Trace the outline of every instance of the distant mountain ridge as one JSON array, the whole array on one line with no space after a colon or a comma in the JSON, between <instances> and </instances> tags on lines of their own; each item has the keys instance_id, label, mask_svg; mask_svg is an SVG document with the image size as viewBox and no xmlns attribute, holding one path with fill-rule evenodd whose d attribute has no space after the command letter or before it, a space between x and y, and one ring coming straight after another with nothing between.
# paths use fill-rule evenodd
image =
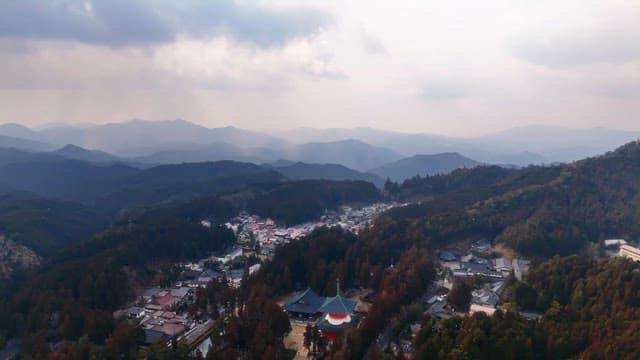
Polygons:
<instances>
[{"instance_id":1,"label":"distant mountain ridge","mask_svg":"<svg viewBox=\"0 0 640 360\"><path fill-rule=\"evenodd\" d=\"M299 162L297 163L274 167L276 171L291 179L298 180L320 179L329 180L360 180L369 182L379 187L384 183L383 179L374 174L361 172L336 164L308 164ZM271 167L270 165L264 165Z\"/></svg>"},{"instance_id":2,"label":"distant mountain ridge","mask_svg":"<svg viewBox=\"0 0 640 360\"><path fill-rule=\"evenodd\" d=\"M144 156L134 157L133 160L144 163L167 164L176 164L194 162L216 161L225 160L243 161L259 163L269 159L261 153L265 152L258 148L242 148L226 142L215 142L210 144L193 146L186 148L170 148L152 153Z\"/></svg>"},{"instance_id":3,"label":"distant mountain ridge","mask_svg":"<svg viewBox=\"0 0 640 360\"><path fill-rule=\"evenodd\" d=\"M315 164L295 163L280 167L228 160L159 165L146 168L135 167L113 160L118 159L106 153L90 151L74 146L68 146L53 153L31 153L13 149L0 149L0 192L25 191L59 201L71 201L99 208L107 213L116 213L137 206L151 206L181 202L197 196L212 194L256 183L292 180L345 180L370 182L379 187L383 181L375 175L364 173L336 164ZM84 159L71 159L67 157Z\"/></svg>"},{"instance_id":4,"label":"distant mountain ridge","mask_svg":"<svg viewBox=\"0 0 640 360\"><path fill-rule=\"evenodd\" d=\"M487 135L475 139L476 144L485 147L491 145L505 152L518 148L526 148L527 152L539 154L547 158L547 162L568 162L602 154L615 149L625 144L640 138L640 131L630 131L611 129L601 127L587 128L570 128L548 125L530 125L510 129Z\"/></svg>"},{"instance_id":5,"label":"distant mountain ridge","mask_svg":"<svg viewBox=\"0 0 640 360\"><path fill-rule=\"evenodd\" d=\"M225 200L238 206L247 206L265 211L272 208L274 202L279 203L276 215L283 217L283 221L309 220L339 198L346 199L379 199L380 193L372 184L361 180L379 180L374 175L361 173L338 165L294 164L280 171L271 166L229 161L160 165L145 170L120 164L99 165L47 153L36 154L24 153L24 161L16 160L0 166L0 233L44 256L54 254L61 248L84 240L113 220L125 215L124 220L148 209L159 209L179 205L203 197L229 195ZM328 191L325 195L308 193L309 189ZM286 199L286 193L296 191L296 198ZM11 149L12 156L16 159L22 152ZM342 178L349 181L335 181L330 178Z\"/></svg>"},{"instance_id":6,"label":"distant mountain ridge","mask_svg":"<svg viewBox=\"0 0 640 360\"><path fill-rule=\"evenodd\" d=\"M5 124L0 124L0 135L28 140L35 141L39 140L40 138L37 131L25 126L19 124L13 123L7 123Z\"/></svg>"},{"instance_id":7,"label":"distant mountain ridge","mask_svg":"<svg viewBox=\"0 0 640 360\"><path fill-rule=\"evenodd\" d=\"M165 150L145 156L133 158L134 161L159 164L230 160L258 163L266 163L284 159L295 162L314 163L325 163L338 164L361 171L400 159L401 155L387 149L370 145L358 140L343 140L326 143L309 143L298 145L285 144L275 147L255 147L243 148L224 142L218 142L207 145L202 145L189 149Z\"/></svg>"},{"instance_id":8,"label":"distant mountain ridge","mask_svg":"<svg viewBox=\"0 0 640 360\"><path fill-rule=\"evenodd\" d=\"M69 144L57 150L51 152L51 154L59 155L66 158L70 159L79 160L85 161L91 163L107 163L124 162L125 160L105 152L97 150L91 150L85 149L75 145Z\"/></svg>"},{"instance_id":9,"label":"distant mountain ridge","mask_svg":"<svg viewBox=\"0 0 640 360\"><path fill-rule=\"evenodd\" d=\"M423 176L442 174L447 174L456 169L474 167L481 164L481 163L456 153L441 153L443 154L425 155L416 155L393 162L370 170L370 172L375 174L385 179L389 178L394 181L403 181L416 175Z\"/></svg>"},{"instance_id":10,"label":"distant mountain ridge","mask_svg":"<svg viewBox=\"0 0 640 360\"><path fill-rule=\"evenodd\" d=\"M17 124L0 124L0 135L12 139L0 138L0 147L12 147L32 151L50 151L69 144L106 152L120 158L135 159L150 164L227 160L247 161L257 163L271 162L281 159L311 163L336 163L361 171L365 171L402 158L420 154L435 154L455 152L483 163L506 164L521 166L572 161L604 153L633 140L640 138L640 131L626 131L602 128L576 129L544 125L524 126L473 138L462 138L424 133L406 133L363 127L348 129L340 128L326 129L302 128L279 131L262 132L231 127L209 128L179 119L162 121L132 120L127 122L98 125L69 126L59 125L36 130Z\"/></svg>"},{"instance_id":11,"label":"distant mountain ridge","mask_svg":"<svg viewBox=\"0 0 640 360\"><path fill-rule=\"evenodd\" d=\"M61 157L62 156L46 153L36 153L24 150L20 150L15 148L6 148L0 147L0 167L6 165L16 163L32 161L59 161L65 158Z\"/></svg>"},{"instance_id":12,"label":"distant mountain ridge","mask_svg":"<svg viewBox=\"0 0 640 360\"><path fill-rule=\"evenodd\" d=\"M289 155L289 159L311 163L337 163L360 171L364 171L383 164L400 159L402 156L394 151L381 147L373 146L359 140L348 139L338 141L323 143L309 143L301 145ZM297 156L292 159L296 154Z\"/></svg>"},{"instance_id":13,"label":"distant mountain ridge","mask_svg":"<svg viewBox=\"0 0 640 360\"><path fill-rule=\"evenodd\" d=\"M60 146L70 144L86 148L98 149L119 155L130 156L135 155L136 148L143 147L150 152L166 150L168 145L181 142L196 145L204 145L219 141L225 141L240 146L259 146L266 145L271 146L282 143L283 139L278 139L266 134L236 128L231 126L211 129L180 119L173 120L155 121L139 120L138 119L119 123L113 123L83 127L63 126L56 126L36 131L17 124L8 124L0 125L0 135L17 136L26 139Z\"/></svg>"},{"instance_id":14,"label":"distant mountain ridge","mask_svg":"<svg viewBox=\"0 0 640 360\"><path fill-rule=\"evenodd\" d=\"M53 148L51 145L44 143L27 139L8 136L0 135L0 148L11 148L20 150L31 151L47 151Z\"/></svg>"},{"instance_id":15,"label":"distant mountain ridge","mask_svg":"<svg viewBox=\"0 0 640 360\"><path fill-rule=\"evenodd\" d=\"M406 133L394 131L387 131L364 127L348 129L342 128L318 129L306 127L276 132L272 135L293 139L299 142L322 141L332 141L344 139L358 139L372 145L384 147L407 156L418 154L432 154L448 152L455 152L482 162L500 164L524 165L573 161L587 157L603 154L640 137L640 131L630 131L602 128L570 128L547 125L529 125L510 129L487 135L469 138L462 138L424 133Z\"/></svg>"}]
</instances>

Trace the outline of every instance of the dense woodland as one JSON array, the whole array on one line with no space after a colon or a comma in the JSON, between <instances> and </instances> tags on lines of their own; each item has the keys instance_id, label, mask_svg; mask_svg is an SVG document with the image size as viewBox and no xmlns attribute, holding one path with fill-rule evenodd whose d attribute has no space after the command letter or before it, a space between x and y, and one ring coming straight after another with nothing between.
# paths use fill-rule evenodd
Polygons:
<instances>
[{"instance_id":1,"label":"dense woodland","mask_svg":"<svg viewBox=\"0 0 640 360\"><path fill-rule=\"evenodd\" d=\"M379 191L373 184L362 181L337 181L315 180L301 180L299 181L257 184L250 187L251 194L246 201L246 209L250 212L275 219L289 225L297 224L319 218L326 209L333 209L342 204L363 204L376 202L382 199Z\"/></svg>"},{"instance_id":2,"label":"dense woodland","mask_svg":"<svg viewBox=\"0 0 640 360\"><path fill-rule=\"evenodd\" d=\"M395 197L402 199L427 198L472 188L484 187L492 185L517 172L513 170L498 166L477 166L479 167L463 168L457 169L447 174L436 175L423 177L419 176L415 176L408 179L399 184L388 179L385 183L385 190Z\"/></svg>"},{"instance_id":3,"label":"dense woodland","mask_svg":"<svg viewBox=\"0 0 640 360\"><path fill-rule=\"evenodd\" d=\"M406 222L380 221L373 227L358 237L338 229L318 229L306 239L284 246L277 251L274 259L257 276L250 279L248 284L265 284L277 294L285 294L296 288L310 287L328 296L335 296L336 280L339 279L345 288L362 286L373 289L377 295L373 306L361 325L335 344L331 358L340 359L359 359L365 355L379 333L384 329L400 307L409 304L424 293L435 275L430 253L428 249L429 241L425 238L423 229Z\"/></svg>"},{"instance_id":4,"label":"dense woodland","mask_svg":"<svg viewBox=\"0 0 640 360\"><path fill-rule=\"evenodd\" d=\"M337 278L345 288L366 287L376 291L375 302L360 326L338 339L326 356L332 359L358 359L375 354L375 339L401 311L421 297L435 275L432 259L433 249L457 241L487 238L515 249L522 254L546 258L583 252L606 237L621 236L633 241L640 237L640 144L634 142L604 156L561 166L531 167L519 170L485 167L455 171L452 175L410 179L401 184L387 182L384 194L400 201L419 200L414 204L393 210L358 235L336 229L320 228L303 240L278 248L274 259L237 291L212 283L193 312L241 304L239 313L217 320L223 334L209 358L281 358L286 355L281 336L288 331L288 320L274 298L308 286L325 295L334 295ZM208 178L196 184L163 184L152 191L167 192L150 203L141 202L113 219L109 228L82 242L82 224L93 224L92 219L76 221L78 229L68 228L70 248L50 254L39 269L0 287L0 339L23 337L25 355L56 358L116 357L131 358L135 355L136 330L113 320L112 311L126 302L135 287L154 282L162 266L178 260L193 259L225 248L235 241L232 232L216 225L244 208L287 225L314 219L325 210L346 203L364 203L380 200L382 195L369 183L354 181L252 181L226 191L223 185L206 194L194 191L177 202L170 201L173 186L203 187L214 182L233 183L235 172L226 177ZM504 293L508 309L543 312L541 322L527 320L512 312L443 320L423 318L424 327L414 342L418 357L432 356L445 359L484 358L638 358L637 334L640 329L640 265L623 260L601 261L576 256L551 259L536 266L524 283L511 281ZM4 231L19 239L21 223L0 219ZM69 345L51 354L46 341L69 340ZM62 203L41 203L37 201L32 214L44 217L42 209ZM65 221L66 212L60 211L52 218L51 228ZM159 358L179 356L180 349L173 349L170 355L139 355ZM215 222L209 230L198 223L203 217ZM57 246L43 237L43 251ZM143 351L168 351L151 347ZM150 178L141 183L157 181Z\"/></svg>"},{"instance_id":5,"label":"dense woodland","mask_svg":"<svg viewBox=\"0 0 640 360\"><path fill-rule=\"evenodd\" d=\"M39 254L45 256L54 254L62 248L76 244L80 241L88 239L96 232L108 225L108 219L88 207L73 203L46 199L33 194L21 192L0 193L0 233L4 234L13 240L30 248Z\"/></svg>"},{"instance_id":6,"label":"dense woodland","mask_svg":"<svg viewBox=\"0 0 640 360\"><path fill-rule=\"evenodd\" d=\"M438 188L435 184L452 184L451 191L441 190L429 190L429 196L439 192L444 194L433 199L395 210L390 213L396 219L413 219L427 222L427 229L436 243L444 243L472 238L489 238L514 249L523 255L549 257L555 255L567 255L582 251L606 238L621 237L634 241L640 239L640 224L637 220L639 215L640 197L640 143L633 142L601 157L588 159L566 165L547 167L531 167L516 171L501 172L494 169L481 167L469 170L461 170L452 174L450 179L445 177L414 178L400 185L388 183L387 189L399 187L395 192L403 199L403 188L410 192L417 188L431 189ZM462 173L469 173L469 182L474 183L475 173L497 173L487 181L479 175L475 187L459 179Z\"/></svg>"},{"instance_id":7,"label":"dense woodland","mask_svg":"<svg viewBox=\"0 0 640 360\"><path fill-rule=\"evenodd\" d=\"M299 204L305 203L310 212L299 213L299 207L290 207L296 202L275 202L262 213L260 209L248 209L268 216L274 216L276 221L285 223L294 219L301 221L313 220L326 209L353 202L369 202L379 199L379 194L372 184L361 182L302 181L289 184L276 183L261 185L259 189L248 187L238 194L230 193L224 198L213 196L198 199L175 206L146 209L141 208L115 220L109 229L94 236L89 240L60 252L52 252L39 269L26 276L2 283L0 301L0 339L24 336L25 352L42 355L47 347L42 345L49 341L63 340L78 341L86 336L85 341L93 351L102 351L115 331L125 331L112 319L112 311L130 299L135 288L155 282L164 265L178 261L202 258L213 252L221 251L235 243L235 235L224 226L202 227L200 219L208 219L215 224L226 222L245 206L238 198L247 198L259 205L268 203L275 196L290 198L300 197ZM261 310L267 297L263 291L256 306ZM242 297L248 303L258 295ZM245 328L254 330L255 324L251 323ZM278 353L282 350L280 345L273 349ZM66 213L61 212L54 215L61 217ZM44 205L58 204L52 201Z\"/></svg>"},{"instance_id":8,"label":"dense woodland","mask_svg":"<svg viewBox=\"0 0 640 360\"><path fill-rule=\"evenodd\" d=\"M537 311L543 314L541 320L528 320L512 312L499 311L490 317L481 312L470 317L455 317L447 320L423 319L423 330L416 336L415 343L419 358L456 359L555 359L574 358L597 359L637 359L640 355L638 343L638 332L640 328L640 264L624 259L617 259L601 262L585 257L555 258L541 264L532 270L524 283L514 281L510 284L505 301L510 301L513 309Z\"/></svg>"},{"instance_id":9,"label":"dense woodland","mask_svg":"<svg viewBox=\"0 0 640 360\"><path fill-rule=\"evenodd\" d=\"M89 174L70 172L60 175L70 179L64 184L44 185L46 177L38 176L45 193L50 191L53 198L57 197L55 187L59 186L75 196L82 196L81 192L74 192L74 187L92 192L91 197L80 199L81 203L71 202L67 200L54 200L23 191L0 192L0 233L44 256L53 255L68 247L87 240L94 234L107 229L110 223L139 222L146 218L156 222L161 216L170 221L177 219L226 221L243 209L272 219L284 224L295 224L318 219L325 210L332 210L343 204L371 203L381 199L381 194L373 184L361 181L338 181L316 180L287 181L279 174L254 164L224 162L159 166L118 180L117 190L111 192L112 188L97 190L92 187L86 188L79 182L68 185L69 181L92 181ZM97 167L85 163L80 169Z\"/></svg>"},{"instance_id":10,"label":"dense woodland","mask_svg":"<svg viewBox=\"0 0 640 360\"><path fill-rule=\"evenodd\" d=\"M235 241L234 234L224 227L205 228L196 223L176 220L172 222L133 224L115 227L85 243L53 258L32 275L15 291L2 297L5 301L0 308L1 331L6 337L28 335L40 339L56 339L77 340L85 334L94 344L103 344L114 329L113 310L122 305L130 298L136 285L151 283L155 273L146 266L161 261L167 262L195 258L213 251L221 250Z\"/></svg>"}]
</instances>

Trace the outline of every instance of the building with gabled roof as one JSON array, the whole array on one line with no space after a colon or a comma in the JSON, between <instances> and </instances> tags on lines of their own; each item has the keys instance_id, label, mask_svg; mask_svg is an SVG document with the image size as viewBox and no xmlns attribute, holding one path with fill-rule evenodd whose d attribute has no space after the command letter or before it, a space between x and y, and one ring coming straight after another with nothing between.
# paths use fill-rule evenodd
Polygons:
<instances>
[{"instance_id":1,"label":"building with gabled roof","mask_svg":"<svg viewBox=\"0 0 640 360\"><path fill-rule=\"evenodd\" d=\"M308 287L306 290L296 294L285 303L284 308L290 316L303 317L314 317L321 313L320 309L325 302L326 298L319 295Z\"/></svg>"},{"instance_id":2,"label":"building with gabled roof","mask_svg":"<svg viewBox=\"0 0 640 360\"><path fill-rule=\"evenodd\" d=\"M305 291L297 293L287 300L283 306L285 310L291 317L304 318L317 318L316 324L323 335L330 340L334 340L336 336L345 330L357 325L360 319L360 315L355 314L358 301L344 297L340 294L339 281L337 287L336 296L332 297L322 297L308 287Z\"/></svg>"},{"instance_id":3,"label":"building with gabled roof","mask_svg":"<svg viewBox=\"0 0 640 360\"><path fill-rule=\"evenodd\" d=\"M319 309L324 314L317 320L316 324L323 335L330 340L333 340L344 331L356 325L360 319L359 315L354 314L354 310L357 304L357 301L342 297L340 294L339 280L337 286L336 296L327 298Z\"/></svg>"},{"instance_id":4,"label":"building with gabled roof","mask_svg":"<svg viewBox=\"0 0 640 360\"><path fill-rule=\"evenodd\" d=\"M357 304L357 301L342 297L338 294L334 297L326 298L319 311L323 313L346 314L352 313L355 308Z\"/></svg>"},{"instance_id":5,"label":"building with gabled roof","mask_svg":"<svg viewBox=\"0 0 640 360\"><path fill-rule=\"evenodd\" d=\"M634 261L640 261L640 249L629 245L624 245L620 246L619 255L619 256L629 258L633 260Z\"/></svg>"}]
</instances>

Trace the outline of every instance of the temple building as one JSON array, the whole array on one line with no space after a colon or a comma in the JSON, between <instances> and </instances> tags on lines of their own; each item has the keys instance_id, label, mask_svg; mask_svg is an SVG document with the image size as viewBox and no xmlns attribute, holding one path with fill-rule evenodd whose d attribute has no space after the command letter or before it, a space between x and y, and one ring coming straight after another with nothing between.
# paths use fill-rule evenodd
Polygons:
<instances>
[{"instance_id":1,"label":"temple building","mask_svg":"<svg viewBox=\"0 0 640 360\"><path fill-rule=\"evenodd\" d=\"M354 313L358 301L342 297L340 293L339 281L337 287L336 296L332 297L322 297L312 290L308 289L302 292L296 294L285 303L284 308L292 318L317 319L316 324L323 335L330 340L334 340L337 336L346 330L357 325L360 320L360 316Z\"/></svg>"},{"instance_id":2,"label":"temple building","mask_svg":"<svg viewBox=\"0 0 640 360\"><path fill-rule=\"evenodd\" d=\"M285 311L292 317L299 318L311 318L315 319L321 313L320 309L325 302L326 298L319 295L309 288L308 289L295 295L286 302L284 306Z\"/></svg>"},{"instance_id":3,"label":"temple building","mask_svg":"<svg viewBox=\"0 0 640 360\"><path fill-rule=\"evenodd\" d=\"M345 298L340 295L340 291L339 280L337 286L336 296L326 298L319 310L323 315L317 320L316 324L323 335L332 341L340 334L346 330L356 325L360 319L359 315L354 314L354 310L357 304L357 301L351 299Z\"/></svg>"}]
</instances>

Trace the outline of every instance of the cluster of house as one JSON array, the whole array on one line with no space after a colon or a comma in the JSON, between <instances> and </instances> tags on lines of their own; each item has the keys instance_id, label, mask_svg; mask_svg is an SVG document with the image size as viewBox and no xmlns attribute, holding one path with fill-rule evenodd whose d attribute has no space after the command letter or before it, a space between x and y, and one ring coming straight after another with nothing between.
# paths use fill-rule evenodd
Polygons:
<instances>
[{"instance_id":1,"label":"cluster of house","mask_svg":"<svg viewBox=\"0 0 640 360\"><path fill-rule=\"evenodd\" d=\"M459 256L449 252L442 252L439 257L443 267L448 268L452 273L454 277L478 277L496 281L502 280L507 276L513 272L518 280L522 280L528 271L531 261L517 258L515 259L500 258L492 259L487 259L470 254Z\"/></svg>"},{"instance_id":2,"label":"cluster of house","mask_svg":"<svg viewBox=\"0 0 640 360\"><path fill-rule=\"evenodd\" d=\"M145 331L145 343L152 344L180 339L192 332L197 332L201 324L189 316L179 312L182 307L194 303L195 297L195 288L206 287L208 283L214 280L226 279L231 286L239 287L246 272L246 268L230 269L224 265L243 255L243 249L239 247L233 247L222 257L210 256L195 262L177 264L181 270L178 280L169 288L149 288L142 291L134 303L135 305L125 309L119 310L114 313L114 318L124 318L135 319L138 326ZM249 274L258 271L261 265L256 264L249 267ZM214 263L218 264L218 272L210 267Z\"/></svg>"},{"instance_id":3,"label":"cluster of house","mask_svg":"<svg viewBox=\"0 0 640 360\"><path fill-rule=\"evenodd\" d=\"M277 226L273 220L269 218L263 219L258 215L250 215L243 211L239 216L233 219L227 226L234 230L238 239L238 244L258 250L260 254L269 257L274 255L276 247L298 239L310 233L315 227L320 225L317 223L311 223L285 228Z\"/></svg>"},{"instance_id":4,"label":"cluster of house","mask_svg":"<svg viewBox=\"0 0 640 360\"><path fill-rule=\"evenodd\" d=\"M193 289L188 287L177 287L173 288L152 288L146 289L141 293L136 302L136 305L123 310L119 310L114 313L114 318L126 318L138 320L138 326L144 330L145 336L145 343L152 344L162 342L167 342L176 339L187 331L193 328L197 324L192 320L176 312L181 306L191 304L194 299Z\"/></svg>"},{"instance_id":5,"label":"cluster of house","mask_svg":"<svg viewBox=\"0 0 640 360\"><path fill-rule=\"evenodd\" d=\"M239 287L247 272L247 268L235 266L234 262L237 258L255 253L257 243L260 253L270 256L274 254L276 246L298 239L311 233L318 226L340 226L354 230L358 230L370 223L377 214L388 209L394 205L378 204L356 210L345 206L340 213L326 215L318 222L299 225L287 228L278 227L272 219L241 213L225 225L235 233L238 240L236 245L220 256L210 254L199 261L177 264L182 269L179 278L170 288L150 288L143 291L131 307L114 312L114 318L128 318L137 321L138 326L144 330L146 343L151 344L183 340L189 337L199 337L200 332L207 331L209 322L205 318L198 321L180 310L183 306L193 303L195 295L194 288L205 287L212 280L226 279L231 286ZM324 334L331 338L345 329L357 324L360 318L355 301L338 295L331 298L323 298L309 290L299 294L299 298L292 302L287 311L294 317L305 316L315 316L319 327ZM248 267L248 276L260 269L262 264L258 263ZM293 309L300 308L307 300L311 305L305 311L297 312ZM203 227L211 227L212 223L204 218L200 223Z\"/></svg>"},{"instance_id":6,"label":"cluster of house","mask_svg":"<svg viewBox=\"0 0 640 360\"><path fill-rule=\"evenodd\" d=\"M314 323L318 328L323 336L332 341L343 332L357 325L366 311L364 306L359 306L358 301L353 299L347 298L342 296L338 285L335 297L325 297L321 296L309 288L304 291L299 292L290 297L285 303L283 307L291 319L295 321L304 321Z\"/></svg>"},{"instance_id":7,"label":"cluster of house","mask_svg":"<svg viewBox=\"0 0 640 360\"><path fill-rule=\"evenodd\" d=\"M485 280L482 286L473 291L470 309L470 313L484 312L491 316L495 311L504 285L504 279L511 274L521 281L529 270L530 261L518 258L508 259L503 257L491 259L483 256L490 254L493 250L488 240L483 239L473 243L467 254L459 255L449 251L441 251L438 257L443 268L448 269L451 278L467 278L471 277ZM431 306L430 311L437 315L446 315L451 313L445 301L446 295L432 296L428 301ZM452 281L443 282L443 287L451 287Z\"/></svg>"},{"instance_id":8,"label":"cluster of house","mask_svg":"<svg viewBox=\"0 0 640 360\"><path fill-rule=\"evenodd\" d=\"M206 287L208 283L214 280L226 279L231 286L239 287L246 272L246 268L230 269L224 265L243 254L242 248L233 248L223 257L210 256L199 261L180 264L181 272L177 281L169 288L149 288L142 291L137 298L134 306L114 312L114 317L118 319L127 318L136 321L138 327L144 330L146 344L153 344L164 343L168 345L175 341L188 343L194 339L207 339L203 334L212 328L212 321L205 316L197 319L187 314L184 308L195 301L195 288ZM260 263L248 267L249 274L259 271ZM211 263L218 263L219 272L210 267Z\"/></svg>"},{"instance_id":9,"label":"cluster of house","mask_svg":"<svg viewBox=\"0 0 640 360\"><path fill-rule=\"evenodd\" d=\"M323 216L321 220L326 226L337 226L357 234L363 229L371 225L376 216L399 205L394 203L389 204L383 203L378 203L357 209L348 206L341 207L340 211L336 213L329 213Z\"/></svg>"},{"instance_id":10,"label":"cluster of house","mask_svg":"<svg viewBox=\"0 0 640 360\"><path fill-rule=\"evenodd\" d=\"M504 284L503 280L493 283L485 283L482 288L473 290L469 313L472 314L476 312L483 312L489 315L493 315L497 307Z\"/></svg>"},{"instance_id":11,"label":"cluster of house","mask_svg":"<svg viewBox=\"0 0 640 360\"><path fill-rule=\"evenodd\" d=\"M227 265L241 256L253 254L253 251L242 248L243 247L235 246L221 257L215 256L204 258L196 262L192 262L181 264L182 272L176 286L182 286L194 288L201 287L205 287L210 281L215 280L226 279L231 286L238 288L241 284L241 282L247 272L244 267L233 269ZM251 275L260 269L261 263L248 266L248 275ZM213 264L217 265L218 271L211 268Z\"/></svg>"},{"instance_id":12,"label":"cluster of house","mask_svg":"<svg viewBox=\"0 0 640 360\"><path fill-rule=\"evenodd\" d=\"M271 218L262 218L258 215L251 215L244 211L224 225L235 232L240 246L253 249L256 244L261 254L268 257L272 256L278 246L297 240L309 234L317 228L323 226L332 227L337 226L355 233L370 225L377 215L398 205L392 204L377 203L372 205L357 209L347 206L342 206L338 212L328 212L318 221L305 223L289 227L278 226ZM207 220L203 220L202 225L211 224Z\"/></svg>"}]
</instances>

